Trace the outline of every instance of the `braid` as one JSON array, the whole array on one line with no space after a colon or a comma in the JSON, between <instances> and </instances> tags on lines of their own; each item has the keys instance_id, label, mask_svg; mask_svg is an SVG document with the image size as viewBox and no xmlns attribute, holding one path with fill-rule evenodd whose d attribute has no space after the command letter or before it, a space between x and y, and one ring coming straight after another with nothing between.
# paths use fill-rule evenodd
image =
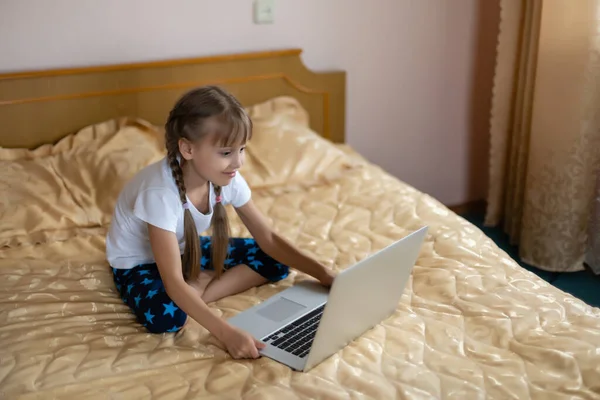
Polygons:
<instances>
[{"instance_id":1,"label":"braid","mask_svg":"<svg viewBox=\"0 0 600 400\"><path fill-rule=\"evenodd\" d=\"M186 208L184 211L184 231L185 247L182 268L185 280L191 278L195 279L200 274L200 267L201 249L199 243L199 239L195 223L190 210ZM169 165L179 193L180 199L183 205L187 202L185 185L183 178L183 172L178 160L176 152L169 151L167 155Z\"/></svg>"},{"instance_id":2,"label":"braid","mask_svg":"<svg viewBox=\"0 0 600 400\"><path fill-rule=\"evenodd\" d=\"M183 179L183 172L181 167L177 158L177 154L173 153L170 153L167 155L170 168L177 187L182 204L186 202L186 192L185 185Z\"/></svg>"},{"instance_id":3,"label":"braid","mask_svg":"<svg viewBox=\"0 0 600 400\"><path fill-rule=\"evenodd\" d=\"M217 277L220 277L223 271L225 259L227 258L228 252L230 233L227 213L225 208L221 202L217 202L214 207L212 221L212 259L213 267L216 272ZM215 185L215 196L220 197L222 192L222 188Z\"/></svg>"}]
</instances>

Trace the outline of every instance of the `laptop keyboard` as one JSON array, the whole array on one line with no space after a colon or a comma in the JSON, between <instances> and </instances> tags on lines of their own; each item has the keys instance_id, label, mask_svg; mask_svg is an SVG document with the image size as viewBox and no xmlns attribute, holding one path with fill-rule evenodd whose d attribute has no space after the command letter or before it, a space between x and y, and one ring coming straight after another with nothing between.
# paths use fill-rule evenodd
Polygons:
<instances>
[{"instance_id":1,"label":"laptop keyboard","mask_svg":"<svg viewBox=\"0 0 600 400\"><path fill-rule=\"evenodd\" d=\"M322 305L314 310L269 336L262 341L288 352L301 358L307 355L314 339L325 305Z\"/></svg>"}]
</instances>

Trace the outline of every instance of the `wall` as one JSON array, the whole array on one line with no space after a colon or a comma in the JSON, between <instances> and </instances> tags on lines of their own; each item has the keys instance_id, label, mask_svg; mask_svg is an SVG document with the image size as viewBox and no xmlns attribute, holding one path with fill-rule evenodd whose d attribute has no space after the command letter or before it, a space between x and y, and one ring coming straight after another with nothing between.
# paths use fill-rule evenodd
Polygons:
<instances>
[{"instance_id":1,"label":"wall","mask_svg":"<svg viewBox=\"0 0 600 400\"><path fill-rule=\"evenodd\" d=\"M65 67L140 61L292 47L304 48L304 62L313 70L344 69L348 72L347 137L349 143L367 157L401 179L449 204L456 204L485 197L487 169L487 127L498 11L497 0L378 0L373 2L338 0L276 0L274 25L256 25L252 23L252 1L214 1L104 0L100 1L46 0L3 0L0 4L0 71Z\"/></svg>"}]
</instances>

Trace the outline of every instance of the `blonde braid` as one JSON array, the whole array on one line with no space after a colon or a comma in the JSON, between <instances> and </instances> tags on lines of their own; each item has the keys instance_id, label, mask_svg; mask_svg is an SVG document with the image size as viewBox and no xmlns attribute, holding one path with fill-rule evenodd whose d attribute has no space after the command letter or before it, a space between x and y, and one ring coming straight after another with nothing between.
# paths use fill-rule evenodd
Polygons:
<instances>
[{"instance_id":1,"label":"blonde braid","mask_svg":"<svg viewBox=\"0 0 600 400\"><path fill-rule=\"evenodd\" d=\"M212 229L212 262L217 278L220 277L224 269L224 264L228 254L230 231L227 213L226 210L221 201L217 201L213 210L213 215L211 223ZM222 188L215 185L214 188L217 199L221 198Z\"/></svg>"},{"instance_id":2,"label":"blonde braid","mask_svg":"<svg viewBox=\"0 0 600 400\"><path fill-rule=\"evenodd\" d=\"M201 249L196 226L189 208L184 207L184 231L185 247L182 268L184 279L196 279L200 272L200 267ZM186 190L183 177L183 171L177 158L177 153L173 152L168 152L167 157L170 168L177 187L182 204L187 205Z\"/></svg>"}]
</instances>

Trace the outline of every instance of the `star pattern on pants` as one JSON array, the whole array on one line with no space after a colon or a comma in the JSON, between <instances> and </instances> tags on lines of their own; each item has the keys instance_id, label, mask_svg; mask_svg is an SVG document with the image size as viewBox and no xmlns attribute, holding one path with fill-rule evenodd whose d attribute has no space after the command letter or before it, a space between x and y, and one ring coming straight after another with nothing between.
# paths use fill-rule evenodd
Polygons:
<instances>
[{"instance_id":1,"label":"star pattern on pants","mask_svg":"<svg viewBox=\"0 0 600 400\"><path fill-rule=\"evenodd\" d=\"M203 255L201 259L201 266L203 267L207 265L209 261L209 259L205 256Z\"/></svg>"},{"instance_id":2,"label":"star pattern on pants","mask_svg":"<svg viewBox=\"0 0 600 400\"><path fill-rule=\"evenodd\" d=\"M144 314L145 317L148 322L152 324L153 322L153 318L156 316L152 314L150 309L148 309Z\"/></svg>"},{"instance_id":3,"label":"star pattern on pants","mask_svg":"<svg viewBox=\"0 0 600 400\"><path fill-rule=\"evenodd\" d=\"M170 317L174 317L174 313L178 310L178 307L174 305L174 304L172 301L168 304L163 303L162 305L163 305L165 309L163 313L163 315L167 315L168 314L172 316Z\"/></svg>"}]
</instances>

